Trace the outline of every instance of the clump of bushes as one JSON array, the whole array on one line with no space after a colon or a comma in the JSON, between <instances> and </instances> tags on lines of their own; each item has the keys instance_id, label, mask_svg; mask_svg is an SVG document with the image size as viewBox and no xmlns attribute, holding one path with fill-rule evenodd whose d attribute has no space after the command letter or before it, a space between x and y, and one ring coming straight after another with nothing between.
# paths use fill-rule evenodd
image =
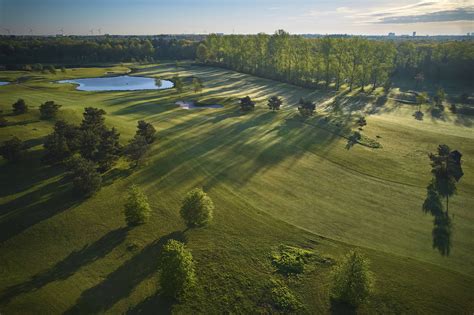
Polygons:
<instances>
[{"instance_id":1,"label":"clump of bushes","mask_svg":"<svg viewBox=\"0 0 474 315\"><path fill-rule=\"evenodd\" d=\"M242 112L243 111L249 111L255 108L255 102L248 96L245 97L240 99L240 104Z\"/></svg>"},{"instance_id":2,"label":"clump of bushes","mask_svg":"<svg viewBox=\"0 0 474 315\"><path fill-rule=\"evenodd\" d=\"M305 264L310 260L313 255L312 251L300 248L284 245L280 245L278 250L272 253L272 262L273 266L277 268L278 272L286 275L293 274L298 274L303 273L305 268Z\"/></svg>"},{"instance_id":3,"label":"clump of bushes","mask_svg":"<svg viewBox=\"0 0 474 315\"><path fill-rule=\"evenodd\" d=\"M277 309L283 312L293 312L298 310L302 308L303 306L299 300L283 282L278 280L272 279L271 282L271 298L274 305Z\"/></svg>"},{"instance_id":4,"label":"clump of bushes","mask_svg":"<svg viewBox=\"0 0 474 315\"><path fill-rule=\"evenodd\" d=\"M299 101L299 103L298 110L303 117L308 117L313 115L316 108L316 106L313 102L309 101L307 101L303 98L302 97Z\"/></svg>"}]
</instances>

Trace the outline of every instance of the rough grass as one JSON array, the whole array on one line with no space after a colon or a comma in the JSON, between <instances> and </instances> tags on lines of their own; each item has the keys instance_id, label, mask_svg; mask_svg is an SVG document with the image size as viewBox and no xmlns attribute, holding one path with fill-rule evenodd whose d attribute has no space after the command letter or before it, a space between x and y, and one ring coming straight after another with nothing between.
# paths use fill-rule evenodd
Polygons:
<instances>
[{"instance_id":1,"label":"rough grass","mask_svg":"<svg viewBox=\"0 0 474 315\"><path fill-rule=\"evenodd\" d=\"M108 71L127 72L126 66L69 70L64 74L48 75L4 71L1 76L13 81L20 77L32 76L21 83L0 87L0 107L11 125L0 130L0 142L15 134L27 142L29 154L25 160L15 165L0 164L0 312L8 314L42 313L168 313L251 313L272 311L265 298L274 269L269 258L273 250L281 243L308 249L337 259L355 245L370 258L377 281L374 296L359 310L365 313L470 313L474 308L472 293L474 289L474 215L474 138L471 118L446 112L441 120L426 115L422 122L411 117L416 107L387 99L382 103L354 92L311 91L230 71L181 63L179 70L171 63L137 67L137 74L169 79L179 72L180 77L200 76L205 86L201 96L193 94L190 85L181 96L172 90L127 92L79 92L71 85L52 84L52 80L103 75ZM92 199L78 200L72 195L70 182L62 178L62 169L40 164L43 137L51 131L53 122L39 120L38 106L48 99L62 105L60 116L79 123L84 106L96 106L107 110L107 123L120 131L123 144L134 135L137 120L144 119L154 124L159 135L144 166L132 174L124 160L104 176L105 187ZM432 219L422 213L421 207L430 175L427 153L435 150L441 142L463 152L465 175L458 187L458 194L449 202L455 228L451 257L441 257L431 246ZM182 304L162 298L158 282L157 264L162 244L171 238L184 240L195 258L199 285ZM347 312L329 300L331 265L314 262L304 275L288 285L303 302L308 313ZM180 203L185 193L195 187L203 187L215 202L215 218L211 227L187 230L179 217ZM136 183L148 196L153 212L149 223L132 229L126 229L122 211L127 188ZM338 121L342 130L356 129L355 119L362 113L368 118L362 134L380 143L382 148L374 149L356 144L347 149L347 140L335 131L317 127L320 120ZM184 99L212 100L225 106L221 109L181 110L174 102ZM315 116L302 122L297 113L296 105L301 95L319 104ZM242 115L235 100L248 94L257 100L257 110ZM31 109L26 115L10 116L10 105L19 98L24 98ZM284 98L284 105L278 113L267 111L266 98L276 94Z\"/></svg>"}]
</instances>

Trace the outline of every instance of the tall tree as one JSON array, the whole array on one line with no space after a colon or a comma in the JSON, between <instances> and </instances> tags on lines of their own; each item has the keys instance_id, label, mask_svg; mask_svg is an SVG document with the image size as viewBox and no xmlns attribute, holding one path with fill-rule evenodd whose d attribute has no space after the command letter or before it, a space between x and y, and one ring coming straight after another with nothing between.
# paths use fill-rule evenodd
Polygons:
<instances>
[{"instance_id":1,"label":"tall tree","mask_svg":"<svg viewBox=\"0 0 474 315\"><path fill-rule=\"evenodd\" d=\"M58 111L61 106L62 105L57 104L53 101L47 101L41 105L40 106L40 111L41 119L51 119L55 118Z\"/></svg>"},{"instance_id":2,"label":"tall tree","mask_svg":"<svg viewBox=\"0 0 474 315\"><path fill-rule=\"evenodd\" d=\"M156 130L153 125L142 120L139 120L137 126L136 136L141 136L145 138L147 143L150 144L154 142L155 138Z\"/></svg>"},{"instance_id":3,"label":"tall tree","mask_svg":"<svg viewBox=\"0 0 474 315\"><path fill-rule=\"evenodd\" d=\"M461 179L464 174L461 165L462 154L458 150L451 151L449 146L443 144L438 147L437 153L431 153L429 157L431 161L432 171L434 182L434 186L440 196L446 198L446 213L449 213L449 197L456 193L456 184Z\"/></svg>"}]
</instances>

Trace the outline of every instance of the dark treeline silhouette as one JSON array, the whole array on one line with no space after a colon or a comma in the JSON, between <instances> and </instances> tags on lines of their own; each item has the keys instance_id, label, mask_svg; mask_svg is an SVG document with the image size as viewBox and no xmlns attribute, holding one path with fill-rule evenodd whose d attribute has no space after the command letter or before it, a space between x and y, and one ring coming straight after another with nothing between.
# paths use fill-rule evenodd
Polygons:
<instances>
[{"instance_id":1,"label":"dark treeline silhouette","mask_svg":"<svg viewBox=\"0 0 474 315\"><path fill-rule=\"evenodd\" d=\"M361 37L339 38L326 37L314 39L308 39L279 30L271 36L266 34L250 35L229 35L225 36L211 35L197 47L196 55L199 61L205 63L307 87L315 87L322 83L327 87L332 83L337 90L344 82L351 88L358 86L362 88L369 86L373 88L383 85L390 77L397 76L414 80L415 76L420 75L426 80L434 82L446 79L453 79L471 82L474 78L474 54L471 41L432 42L428 41L410 42L374 41Z\"/></svg>"},{"instance_id":2,"label":"dark treeline silhouette","mask_svg":"<svg viewBox=\"0 0 474 315\"><path fill-rule=\"evenodd\" d=\"M152 61L156 59L194 59L197 42L181 39L149 38L151 39L134 37L118 38L105 36L96 38L52 37L37 38L9 37L0 39L0 60L10 68L20 68L26 64L43 63L68 64L76 64L100 62L145 61Z\"/></svg>"}]
</instances>

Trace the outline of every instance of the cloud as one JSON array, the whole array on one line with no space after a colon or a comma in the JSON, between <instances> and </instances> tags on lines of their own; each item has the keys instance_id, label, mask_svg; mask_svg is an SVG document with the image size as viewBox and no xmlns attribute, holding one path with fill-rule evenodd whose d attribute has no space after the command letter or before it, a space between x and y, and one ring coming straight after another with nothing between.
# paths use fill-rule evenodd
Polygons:
<instances>
[{"instance_id":1,"label":"cloud","mask_svg":"<svg viewBox=\"0 0 474 315\"><path fill-rule=\"evenodd\" d=\"M438 22L459 21L468 21L474 19L474 7L471 1L459 0L439 0L437 1L423 1L408 5L403 6L373 9L362 13L356 14L357 19L361 22L371 24L399 24L422 23Z\"/></svg>"},{"instance_id":2,"label":"cloud","mask_svg":"<svg viewBox=\"0 0 474 315\"><path fill-rule=\"evenodd\" d=\"M383 24L397 24L420 23L438 22L459 21L470 21L474 20L474 9L468 9L461 8L453 10L441 11L430 13L418 15L394 16L383 17L376 23Z\"/></svg>"}]
</instances>

